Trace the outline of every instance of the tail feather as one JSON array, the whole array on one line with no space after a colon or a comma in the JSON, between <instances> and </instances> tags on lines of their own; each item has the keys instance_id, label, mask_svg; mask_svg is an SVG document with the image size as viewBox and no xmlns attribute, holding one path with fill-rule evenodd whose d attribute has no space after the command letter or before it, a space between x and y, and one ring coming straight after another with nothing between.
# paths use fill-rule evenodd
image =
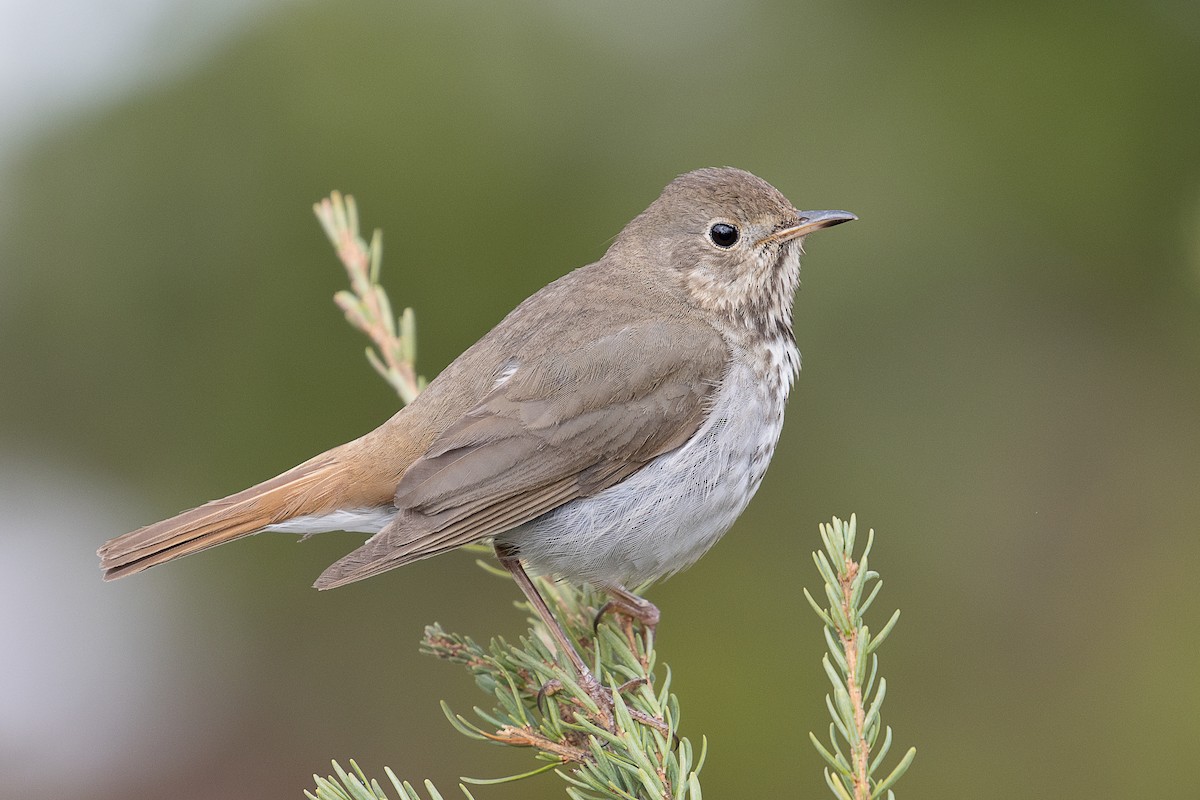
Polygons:
<instances>
[{"instance_id":1,"label":"tail feather","mask_svg":"<svg viewBox=\"0 0 1200 800\"><path fill-rule=\"evenodd\" d=\"M336 451L329 451L267 481L232 495L206 504L108 541L98 551L105 580L111 580L139 572L149 567L255 533L266 527L300 515L322 513L339 505L344 484Z\"/></svg>"}]
</instances>

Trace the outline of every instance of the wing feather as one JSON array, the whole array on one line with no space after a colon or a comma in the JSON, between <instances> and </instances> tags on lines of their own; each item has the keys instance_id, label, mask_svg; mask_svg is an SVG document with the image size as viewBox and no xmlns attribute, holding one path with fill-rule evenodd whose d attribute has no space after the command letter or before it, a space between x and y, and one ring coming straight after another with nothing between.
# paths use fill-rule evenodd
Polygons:
<instances>
[{"instance_id":1,"label":"wing feather","mask_svg":"<svg viewBox=\"0 0 1200 800\"><path fill-rule=\"evenodd\" d=\"M327 569L316 584L320 588L332 588L511 529L577 498L594 494L628 477L654 458L686 443L702 425L728 362L728 346L713 328L682 318L626 325L577 349L552 354L528 364L518 363L512 375L439 435L401 478L394 499L399 512L391 523L361 547Z\"/></svg>"}]
</instances>

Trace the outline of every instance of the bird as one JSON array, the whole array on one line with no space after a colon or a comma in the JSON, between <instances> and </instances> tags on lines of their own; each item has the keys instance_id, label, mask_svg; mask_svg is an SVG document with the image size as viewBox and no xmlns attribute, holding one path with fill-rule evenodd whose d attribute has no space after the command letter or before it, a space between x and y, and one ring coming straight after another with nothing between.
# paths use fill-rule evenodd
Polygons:
<instances>
[{"instance_id":1,"label":"bird","mask_svg":"<svg viewBox=\"0 0 1200 800\"><path fill-rule=\"evenodd\" d=\"M558 278L528 298L448 366L410 403L377 428L257 485L109 540L97 552L107 581L263 531L310 534L333 529L371 533L365 543L327 568L315 582L316 589L333 589L464 545L491 540L498 559L514 578L591 695L603 699L609 691L593 676L537 591L529 572L594 585L612 598L606 608L653 626L660 620L657 607L629 589L663 578L693 564L729 529L756 493L777 445L787 399L800 367L792 316L805 237L816 231L858 218L847 211L800 211L767 181L738 168L695 169L676 178L616 236L601 259Z\"/></svg>"}]
</instances>

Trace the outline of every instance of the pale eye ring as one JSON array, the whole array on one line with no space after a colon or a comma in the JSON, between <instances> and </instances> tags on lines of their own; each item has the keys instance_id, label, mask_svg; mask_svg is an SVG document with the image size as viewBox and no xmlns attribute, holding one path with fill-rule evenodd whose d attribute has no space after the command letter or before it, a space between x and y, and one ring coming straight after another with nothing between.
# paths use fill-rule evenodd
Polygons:
<instances>
[{"instance_id":1,"label":"pale eye ring","mask_svg":"<svg viewBox=\"0 0 1200 800\"><path fill-rule=\"evenodd\" d=\"M728 249L734 246L738 242L740 234L737 227L731 224L724 222L717 222L710 227L709 236L712 242L717 246L723 249Z\"/></svg>"}]
</instances>

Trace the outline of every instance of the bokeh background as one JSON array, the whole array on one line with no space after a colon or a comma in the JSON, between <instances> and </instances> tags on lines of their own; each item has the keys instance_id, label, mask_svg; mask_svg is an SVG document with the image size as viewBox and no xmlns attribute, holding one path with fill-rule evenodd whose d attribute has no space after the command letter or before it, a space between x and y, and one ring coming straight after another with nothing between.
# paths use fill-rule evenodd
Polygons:
<instances>
[{"instance_id":1,"label":"bokeh background","mask_svg":"<svg viewBox=\"0 0 1200 800\"><path fill-rule=\"evenodd\" d=\"M448 727L436 699L466 711L481 698L463 672L416 654L421 627L432 620L479 638L521 631L514 587L481 574L467 553L435 559L338 592L316 594L309 582L361 538L261 536L114 584L102 585L92 552L104 539L259 480L380 423L398 406L329 299L344 281L309 207L334 187L357 195L367 226L385 228L385 281L398 302L418 309L421 370L432 376L531 291L602 253L608 240L678 172L728 163L762 174L802 207L853 209L862 221L810 239L795 327L805 359L776 459L753 506L708 558L650 593L664 611L659 652L673 667L687 735L711 743L703 784L712 797L824 796L826 791L806 732L826 728L820 626L803 601L820 520L853 512L879 535L872 564L886 576L875 624L897 605L905 613L882 655L897 746L920 748L899 795L932 798L1192 796L1195 741L1200 737L1200 536L1200 8L1185 0L1046 4L711 2L220 2L0 2L0 699L0 794L16 798L296 798L333 757L453 788L458 775L497 776L533 767L526 754L465 741ZM555 777L477 792L481 798L562 797Z\"/></svg>"}]
</instances>

